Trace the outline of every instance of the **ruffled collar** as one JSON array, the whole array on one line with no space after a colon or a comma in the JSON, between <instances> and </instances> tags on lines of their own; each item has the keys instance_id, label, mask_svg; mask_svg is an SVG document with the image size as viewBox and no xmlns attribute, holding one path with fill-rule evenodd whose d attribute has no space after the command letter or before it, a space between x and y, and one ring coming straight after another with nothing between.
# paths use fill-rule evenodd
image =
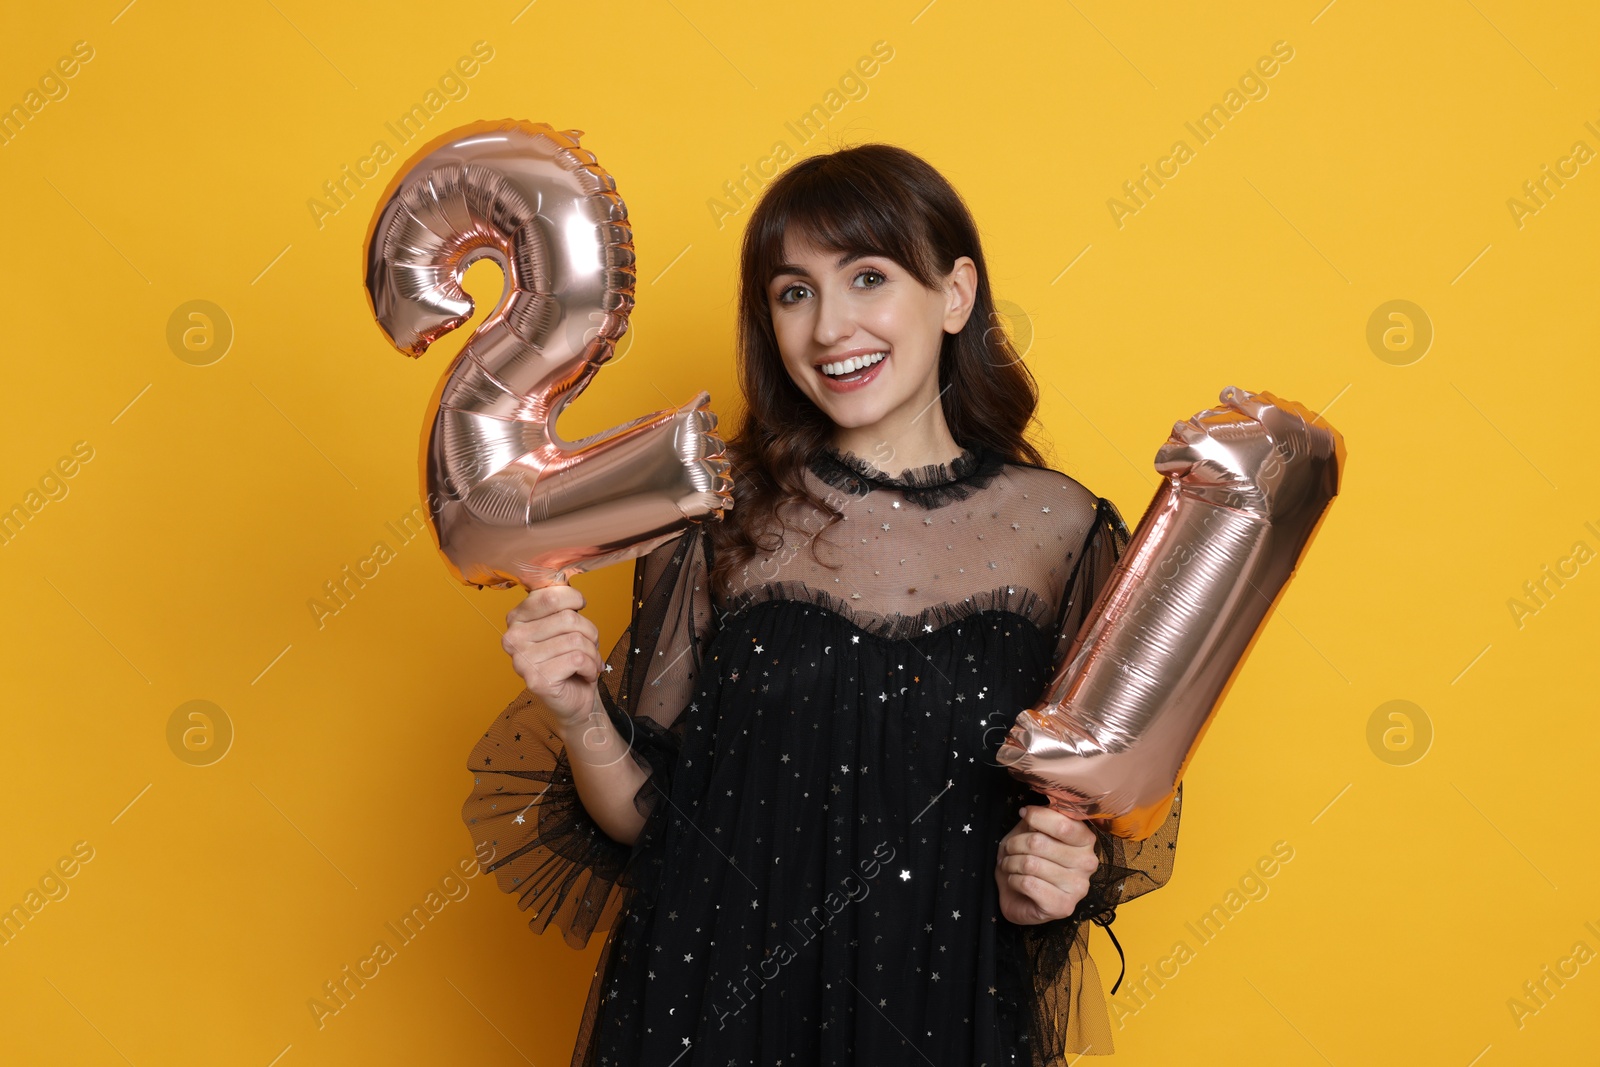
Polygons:
<instances>
[{"instance_id":1,"label":"ruffled collar","mask_svg":"<svg viewBox=\"0 0 1600 1067\"><path fill-rule=\"evenodd\" d=\"M908 503L929 508L965 498L972 492L986 485L1004 465L1004 458L979 443L966 448L949 462L904 469L898 477L879 469L852 452L826 445L815 454L809 465L810 469L829 485L856 496L864 496L875 488L898 491Z\"/></svg>"}]
</instances>

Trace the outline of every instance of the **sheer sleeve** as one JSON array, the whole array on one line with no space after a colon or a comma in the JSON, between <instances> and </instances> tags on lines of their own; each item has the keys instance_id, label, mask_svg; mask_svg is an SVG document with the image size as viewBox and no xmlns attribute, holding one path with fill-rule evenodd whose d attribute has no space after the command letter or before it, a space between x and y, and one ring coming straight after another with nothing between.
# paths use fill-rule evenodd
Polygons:
<instances>
[{"instance_id":1,"label":"sheer sleeve","mask_svg":"<svg viewBox=\"0 0 1600 1067\"><path fill-rule=\"evenodd\" d=\"M1122 949L1111 929L1118 906L1165 885L1173 870L1183 792L1180 782L1164 820L1151 836L1140 841L1113 836L1091 823L1096 832L1095 852L1100 864L1090 878L1090 889L1071 916L1045 923L1020 926L1024 964L1035 995L1032 1031L1037 1067L1055 1064L1061 1054L1112 1054L1111 1030L1098 970L1087 946L1091 923L1104 927L1122 959ZM1058 629L1057 664L1061 661L1132 538L1114 504L1097 497L1094 516L1066 586ZM1122 980L1121 973L1111 989L1114 995Z\"/></svg>"},{"instance_id":2,"label":"sheer sleeve","mask_svg":"<svg viewBox=\"0 0 1600 1067\"><path fill-rule=\"evenodd\" d=\"M572 948L584 948L592 932L609 930L627 898L645 872L639 858L659 829L658 809L669 788L682 736L681 714L695 694L704 650L716 626L709 593L710 535L702 523L635 560L631 622L612 649L600 678L599 694L610 721L628 745L629 754L650 775L633 799L637 810L646 817L646 827L632 847L610 838L583 808L563 743L542 724L537 697L525 689L496 717L468 757L474 785L461 810L485 873L493 872L501 891L517 894L518 908L530 911L529 928L540 934L553 922Z\"/></svg>"}]
</instances>

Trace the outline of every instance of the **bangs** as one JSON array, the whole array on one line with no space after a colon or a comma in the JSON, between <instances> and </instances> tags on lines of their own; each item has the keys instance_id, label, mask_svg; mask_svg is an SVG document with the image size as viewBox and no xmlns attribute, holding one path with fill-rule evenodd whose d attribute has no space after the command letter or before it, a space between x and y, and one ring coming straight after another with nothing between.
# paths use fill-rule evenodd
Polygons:
<instances>
[{"instance_id":1,"label":"bangs","mask_svg":"<svg viewBox=\"0 0 1600 1067\"><path fill-rule=\"evenodd\" d=\"M892 189L868 167L854 166L837 156L813 157L795 165L784 183L769 190L757 223L749 281L765 290L785 260L783 247L786 235L840 255L887 257L902 266L926 287L932 287L940 273L934 259L927 222L906 203L904 190Z\"/></svg>"}]
</instances>

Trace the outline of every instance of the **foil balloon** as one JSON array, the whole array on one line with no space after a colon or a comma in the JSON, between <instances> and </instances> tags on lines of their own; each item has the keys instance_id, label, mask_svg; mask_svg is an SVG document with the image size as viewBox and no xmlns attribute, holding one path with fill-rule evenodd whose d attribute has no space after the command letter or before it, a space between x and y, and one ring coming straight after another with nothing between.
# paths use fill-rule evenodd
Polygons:
<instances>
[{"instance_id":1,"label":"foil balloon","mask_svg":"<svg viewBox=\"0 0 1600 1067\"><path fill-rule=\"evenodd\" d=\"M1164 479L1038 704L1020 713L997 754L997 761L1048 798L1051 806L1114 836L1144 840L1166 817L1179 782L1234 678L1338 492L1345 451L1340 434L1295 402L1228 386L1220 395L1221 404L1176 425L1155 459Z\"/></svg>"},{"instance_id":2,"label":"foil balloon","mask_svg":"<svg viewBox=\"0 0 1600 1067\"><path fill-rule=\"evenodd\" d=\"M436 544L457 579L481 587L535 587L567 581L571 575L645 554L697 522L720 518L733 503L730 465L704 390L681 408L658 411L570 443L556 433L556 421L614 354L634 302L635 275L631 225L613 179L578 142L580 132L509 119L460 126L420 149L390 183L366 236L366 290L375 320L398 351L419 358L435 340L469 322L475 306L460 281L468 266L485 256L498 264L505 278L500 301L441 376L425 417L420 479Z\"/></svg>"}]
</instances>

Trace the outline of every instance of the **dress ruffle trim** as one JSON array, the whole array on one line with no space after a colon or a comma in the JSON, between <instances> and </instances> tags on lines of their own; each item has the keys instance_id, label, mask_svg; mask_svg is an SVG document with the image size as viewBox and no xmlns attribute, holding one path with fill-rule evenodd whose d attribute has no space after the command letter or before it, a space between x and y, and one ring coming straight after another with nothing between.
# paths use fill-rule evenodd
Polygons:
<instances>
[{"instance_id":1,"label":"dress ruffle trim","mask_svg":"<svg viewBox=\"0 0 1600 1067\"><path fill-rule=\"evenodd\" d=\"M1071 915L1044 923L1023 925L1003 923L1002 936L1014 939L1002 965L1009 988L1028 990L1024 999L1033 1005L1028 1023L1028 1040L1034 1047L1034 1064L1058 1064L1067 1055L1108 1055L1114 1052L1106 995L1087 943L1093 925L1101 926L1111 938L1123 966L1110 990L1114 997L1125 975L1125 955L1111 928L1120 905L1164 885L1171 876L1181 815L1183 787L1180 782L1162 825L1150 838L1137 841L1116 837L1095 826L1097 869L1091 874L1089 891Z\"/></svg>"},{"instance_id":2,"label":"dress ruffle trim","mask_svg":"<svg viewBox=\"0 0 1600 1067\"><path fill-rule=\"evenodd\" d=\"M513 715L536 700L525 689L493 726L473 752L474 788L461 813L479 847L480 869L494 875L501 891L516 895L518 908L529 913L528 925L536 935L554 924L572 948L583 949L593 933L609 931L627 902L628 891L650 891L660 863L647 846L661 831L665 815L660 799L669 790L682 737L646 716L628 716L602 691L602 699L615 729L629 741L628 754L649 774L633 800L645 822L638 839L632 846L610 839L584 808L566 751L559 739L531 722L515 723ZM493 761L521 754L524 768L496 766Z\"/></svg>"},{"instance_id":3,"label":"dress ruffle trim","mask_svg":"<svg viewBox=\"0 0 1600 1067\"><path fill-rule=\"evenodd\" d=\"M855 496L865 496L875 488L897 490L909 504L930 509L963 499L987 485L1005 466L1004 457L978 443L947 463L905 469L899 476L893 476L873 466L852 452L826 447L813 456L808 467L827 484Z\"/></svg>"},{"instance_id":4,"label":"dress ruffle trim","mask_svg":"<svg viewBox=\"0 0 1600 1067\"><path fill-rule=\"evenodd\" d=\"M796 601L820 608L842 617L855 628L870 636L893 642L927 634L986 612L999 612L1017 616L1039 629L1048 639L1055 640L1054 610L1045 597L1025 586L1002 586L950 603L934 604L917 613L875 613L858 606L868 601L836 596L800 581L773 583L738 593L729 598L723 621L759 605L775 601Z\"/></svg>"}]
</instances>

